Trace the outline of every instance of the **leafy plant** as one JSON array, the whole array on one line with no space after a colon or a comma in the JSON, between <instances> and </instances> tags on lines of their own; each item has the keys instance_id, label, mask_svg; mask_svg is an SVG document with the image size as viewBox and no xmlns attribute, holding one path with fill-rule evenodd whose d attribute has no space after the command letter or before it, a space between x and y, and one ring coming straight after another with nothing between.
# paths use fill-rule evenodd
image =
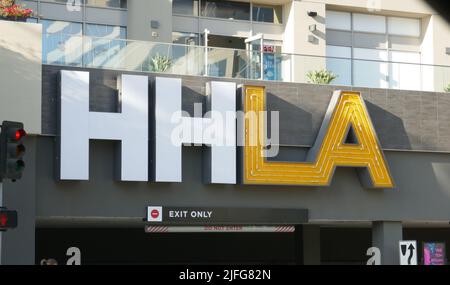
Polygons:
<instances>
[{"instance_id":1,"label":"leafy plant","mask_svg":"<svg viewBox=\"0 0 450 285\"><path fill-rule=\"evenodd\" d=\"M330 71L326 70L322 69L324 70L314 71L309 71L306 76L308 79L308 83L321 84L330 84L335 78L339 77Z\"/></svg>"},{"instance_id":2,"label":"leafy plant","mask_svg":"<svg viewBox=\"0 0 450 285\"><path fill-rule=\"evenodd\" d=\"M159 53L151 58L150 65L150 70L154 72L164 72L168 70L171 66L172 65L172 61L169 57L165 56L161 56Z\"/></svg>"},{"instance_id":3,"label":"leafy plant","mask_svg":"<svg viewBox=\"0 0 450 285\"><path fill-rule=\"evenodd\" d=\"M449 92L450 94L450 83L448 86L444 88L445 93L446 92Z\"/></svg>"}]
</instances>

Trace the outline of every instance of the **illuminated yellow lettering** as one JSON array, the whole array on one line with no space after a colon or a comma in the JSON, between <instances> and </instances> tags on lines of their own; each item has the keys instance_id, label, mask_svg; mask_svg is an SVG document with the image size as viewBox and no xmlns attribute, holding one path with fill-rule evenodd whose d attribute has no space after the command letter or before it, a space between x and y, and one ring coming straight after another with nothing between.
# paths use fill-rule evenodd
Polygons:
<instances>
[{"instance_id":1,"label":"illuminated yellow lettering","mask_svg":"<svg viewBox=\"0 0 450 285\"><path fill-rule=\"evenodd\" d=\"M293 185L316 186L329 186L336 167L352 167L357 168L364 186L370 188L393 188L393 182L377 136L361 94L357 92L346 92L336 91L333 96L317 139L313 147L308 154L307 162L288 162L268 161L263 155L265 151L264 142L259 139L267 124L262 116L246 116L245 123L245 145L243 151L243 175L242 179L244 184ZM243 90L244 102L244 110L246 114L250 112L259 114L265 110L265 87L251 86L244 86ZM348 143L346 139L351 128L355 137L355 142Z\"/></svg>"}]
</instances>

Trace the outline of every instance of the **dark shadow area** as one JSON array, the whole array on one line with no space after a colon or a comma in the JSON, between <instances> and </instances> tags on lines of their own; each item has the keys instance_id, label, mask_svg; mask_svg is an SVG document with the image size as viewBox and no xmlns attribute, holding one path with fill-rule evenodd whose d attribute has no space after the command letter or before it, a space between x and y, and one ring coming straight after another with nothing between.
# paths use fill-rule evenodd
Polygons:
<instances>
[{"instance_id":1,"label":"dark shadow area","mask_svg":"<svg viewBox=\"0 0 450 285\"><path fill-rule=\"evenodd\" d=\"M314 30L316 31L312 32L313 34L323 40L327 39L326 38L326 34L323 32L318 30Z\"/></svg>"},{"instance_id":2,"label":"dark shadow area","mask_svg":"<svg viewBox=\"0 0 450 285\"><path fill-rule=\"evenodd\" d=\"M425 0L426 3L430 6L439 14L444 17L447 22L450 23L450 6L448 3L448 2L440 0Z\"/></svg>"},{"instance_id":3,"label":"dark shadow area","mask_svg":"<svg viewBox=\"0 0 450 285\"><path fill-rule=\"evenodd\" d=\"M36 264L40 264L41 260L52 258L58 261L60 265L65 264L68 258L65 253L69 247L78 247L81 252L81 261L82 265L97 264L222 264L295 264L295 235L291 233L160 233L146 234L143 228L87 229L47 229L41 228L36 230Z\"/></svg>"},{"instance_id":4,"label":"dark shadow area","mask_svg":"<svg viewBox=\"0 0 450 285\"><path fill-rule=\"evenodd\" d=\"M118 97L117 80L118 73L109 72L107 71L100 70L96 72L90 72L90 83L89 90L90 94L89 99L89 108L91 112L109 112L113 113L117 112L120 108Z\"/></svg>"},{"instance_id":5,"label":"dark shadow area","mask_svg":"<svg viewBox=\"0 0 450 285\"><path fill-rule=\"evenodd\" d=\"M416 240L418 248L418 263L423 265L423 242L442 242L446 244L446 250L447 264L449 264L450 250L450 228L438 228L434 229L418 228L407 228L403 230L403 240Z\"/></svg>"},{"instance_id":6,"label":"dark shadow area","mask_svg":"<svg viewBox=\"0 0 450 285\"><path fill-rule=\"evenodd\" d=\"M206 96L205 96L199 92L189 87L183 85L182 88L182 110L189 113L191 117L194 117L194 104L198 103L202 104L202 117L206 112Z\"/></svg>"},{"instance_id":7,"label":"dark shadow area","mask_svg":"<svg viewBox=\"0 0 450 285\"><path fill-rule=\"evenodd\" d=\"M351 264L364 265L367 259L366 254L367 249L371 246L371 229L363 228L321 228L321 260L323 264Z\"/></svg>"},{"instance_id":8,"label":"dark shadow area","mask_svg":"<svg viewBox=\"0 0 450 285\"><path fill-rule=\"evenodd\" d=\"M365 265L369 258L366 254L367 249L372 246L372 228L321 228L321 256L322 264L356 264ZM423 242L444 242L446 245L446 255L448 261L450 254L450 228L403 228L403 240L416 240L418 247L418 264L423 264Z\"/></svg>"},{"instance_id":9,"label":"dark shadow area","mask_svg":"<svg viewBox=\"0 0 450 285\"><path fill-rule=\"evenodd\" d=\"M308 154L309 148L305 148L292 146L281 146L278 153L276 157L271 157L267 158L267 161L272 161L291 162L305 162Z\"/></svg>"},{"instance_id":10,"label":"dark shadow area","mask_svg":"<svg viewBox=\"0 0 450 285\"><path fill-rule=\"evenodd\" d=\"M344 138L343 144L352 145L359 145L360 143L357 136L355 131L354 128L353 124L350 124L349 129L348 127L347 133Z\"/></svg>"},{"instance_id":11,"label":"dark shadow area","mask_svg":"<svg viewBox=\"0 0 450 285\"><path fill-rule=\"evenodd\" d=\"M380 143L383 148L390 149L400 148L401 149L412 149L411 144L402 119L372 103L367 100L364 101L366 105L370 116L372 120L374 127L377 132Z\"/></svg>"},{"instance_id":12,"label":"dark shadow area","mask_svg":"<svg viewBox=\"0 0 450 285\"><path fill-rule=\"evenodd\" d=\"M247 38L229 36L215 35L210 34L208 37L208 46L213 47L223 48L240 49L244 50L246 49L245 40Z\"/></svg>"},{"instance_id":13,"label":"dark shadow area","mask_svg":"<svg viewBox=\"0 0 450 285\"><path fill-rule=\"evenodd\" d=\"M268 136L270 139L272 133L271 118L271 112L278 111L279 113L279 128L280 144L285 145L311 145L312 129L312 114L304 110L294 103L295 101L299 101L297 95L292 95L292 101L289 102L270 92L266 92L266 106L268 114L268 125L267 123ZM287 93L282 95L288 95Z\"/></svg>"}]
</instances>

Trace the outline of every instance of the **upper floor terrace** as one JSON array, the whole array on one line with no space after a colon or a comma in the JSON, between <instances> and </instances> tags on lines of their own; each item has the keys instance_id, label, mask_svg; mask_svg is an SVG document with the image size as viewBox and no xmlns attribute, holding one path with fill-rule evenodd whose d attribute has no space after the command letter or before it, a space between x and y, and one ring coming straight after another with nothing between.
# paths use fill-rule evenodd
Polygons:
<instances>
[{"instance_id":1,"label":"upper floor terrace","mask_svg":"<svg viewBox=\"0 0 450 285\"><path fill-rule=\"evenodd\" d=\"M234 79L245 79L301 83L324 84L358 87L412 90L422 91L450 92L450 66L423 64L415 53L406 54L393 51L385 54L373 53L373 50L361 48L355 49L352 56L323 56L300 54L281 53L255 45L246 50L166 43L105 38L59 33L42 34L42 64L57 65L153 73L162 73L178 75L205 76Z\"/></svg>"}]
</instances>

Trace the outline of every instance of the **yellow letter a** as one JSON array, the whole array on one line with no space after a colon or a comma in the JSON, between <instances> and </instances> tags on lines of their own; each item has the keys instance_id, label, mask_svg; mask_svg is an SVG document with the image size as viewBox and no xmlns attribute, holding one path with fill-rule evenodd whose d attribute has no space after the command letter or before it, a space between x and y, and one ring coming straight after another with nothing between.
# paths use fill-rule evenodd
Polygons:
<instances>
[{"instance_id":1,"label":"yellow letter a","mask_svg":"<svg viewBox=\"0 0 450 285\"><path fill-rule=\"evenodd\" d=\"M346 92L336 91L333 96L318 136L314 145L308 154L307 162L286 162L268 161L264 156L265 151L264 147L265 143L259 139L267 123L263 121L265 116L247 116L247 113L261 114L265 109L265 92L264 87L252 86L245 86L243 90L245 119L245 137L243 153L243 168L242 183L248 184L287 185L322 186L330 185L336 167L352 167L357 168L364 186L370 188L393 188L393 182L377 136L361 94L357 92ZM346 139L351 128L356 139L354 143L347 143Z\"/></svg>"}]
</instances>

